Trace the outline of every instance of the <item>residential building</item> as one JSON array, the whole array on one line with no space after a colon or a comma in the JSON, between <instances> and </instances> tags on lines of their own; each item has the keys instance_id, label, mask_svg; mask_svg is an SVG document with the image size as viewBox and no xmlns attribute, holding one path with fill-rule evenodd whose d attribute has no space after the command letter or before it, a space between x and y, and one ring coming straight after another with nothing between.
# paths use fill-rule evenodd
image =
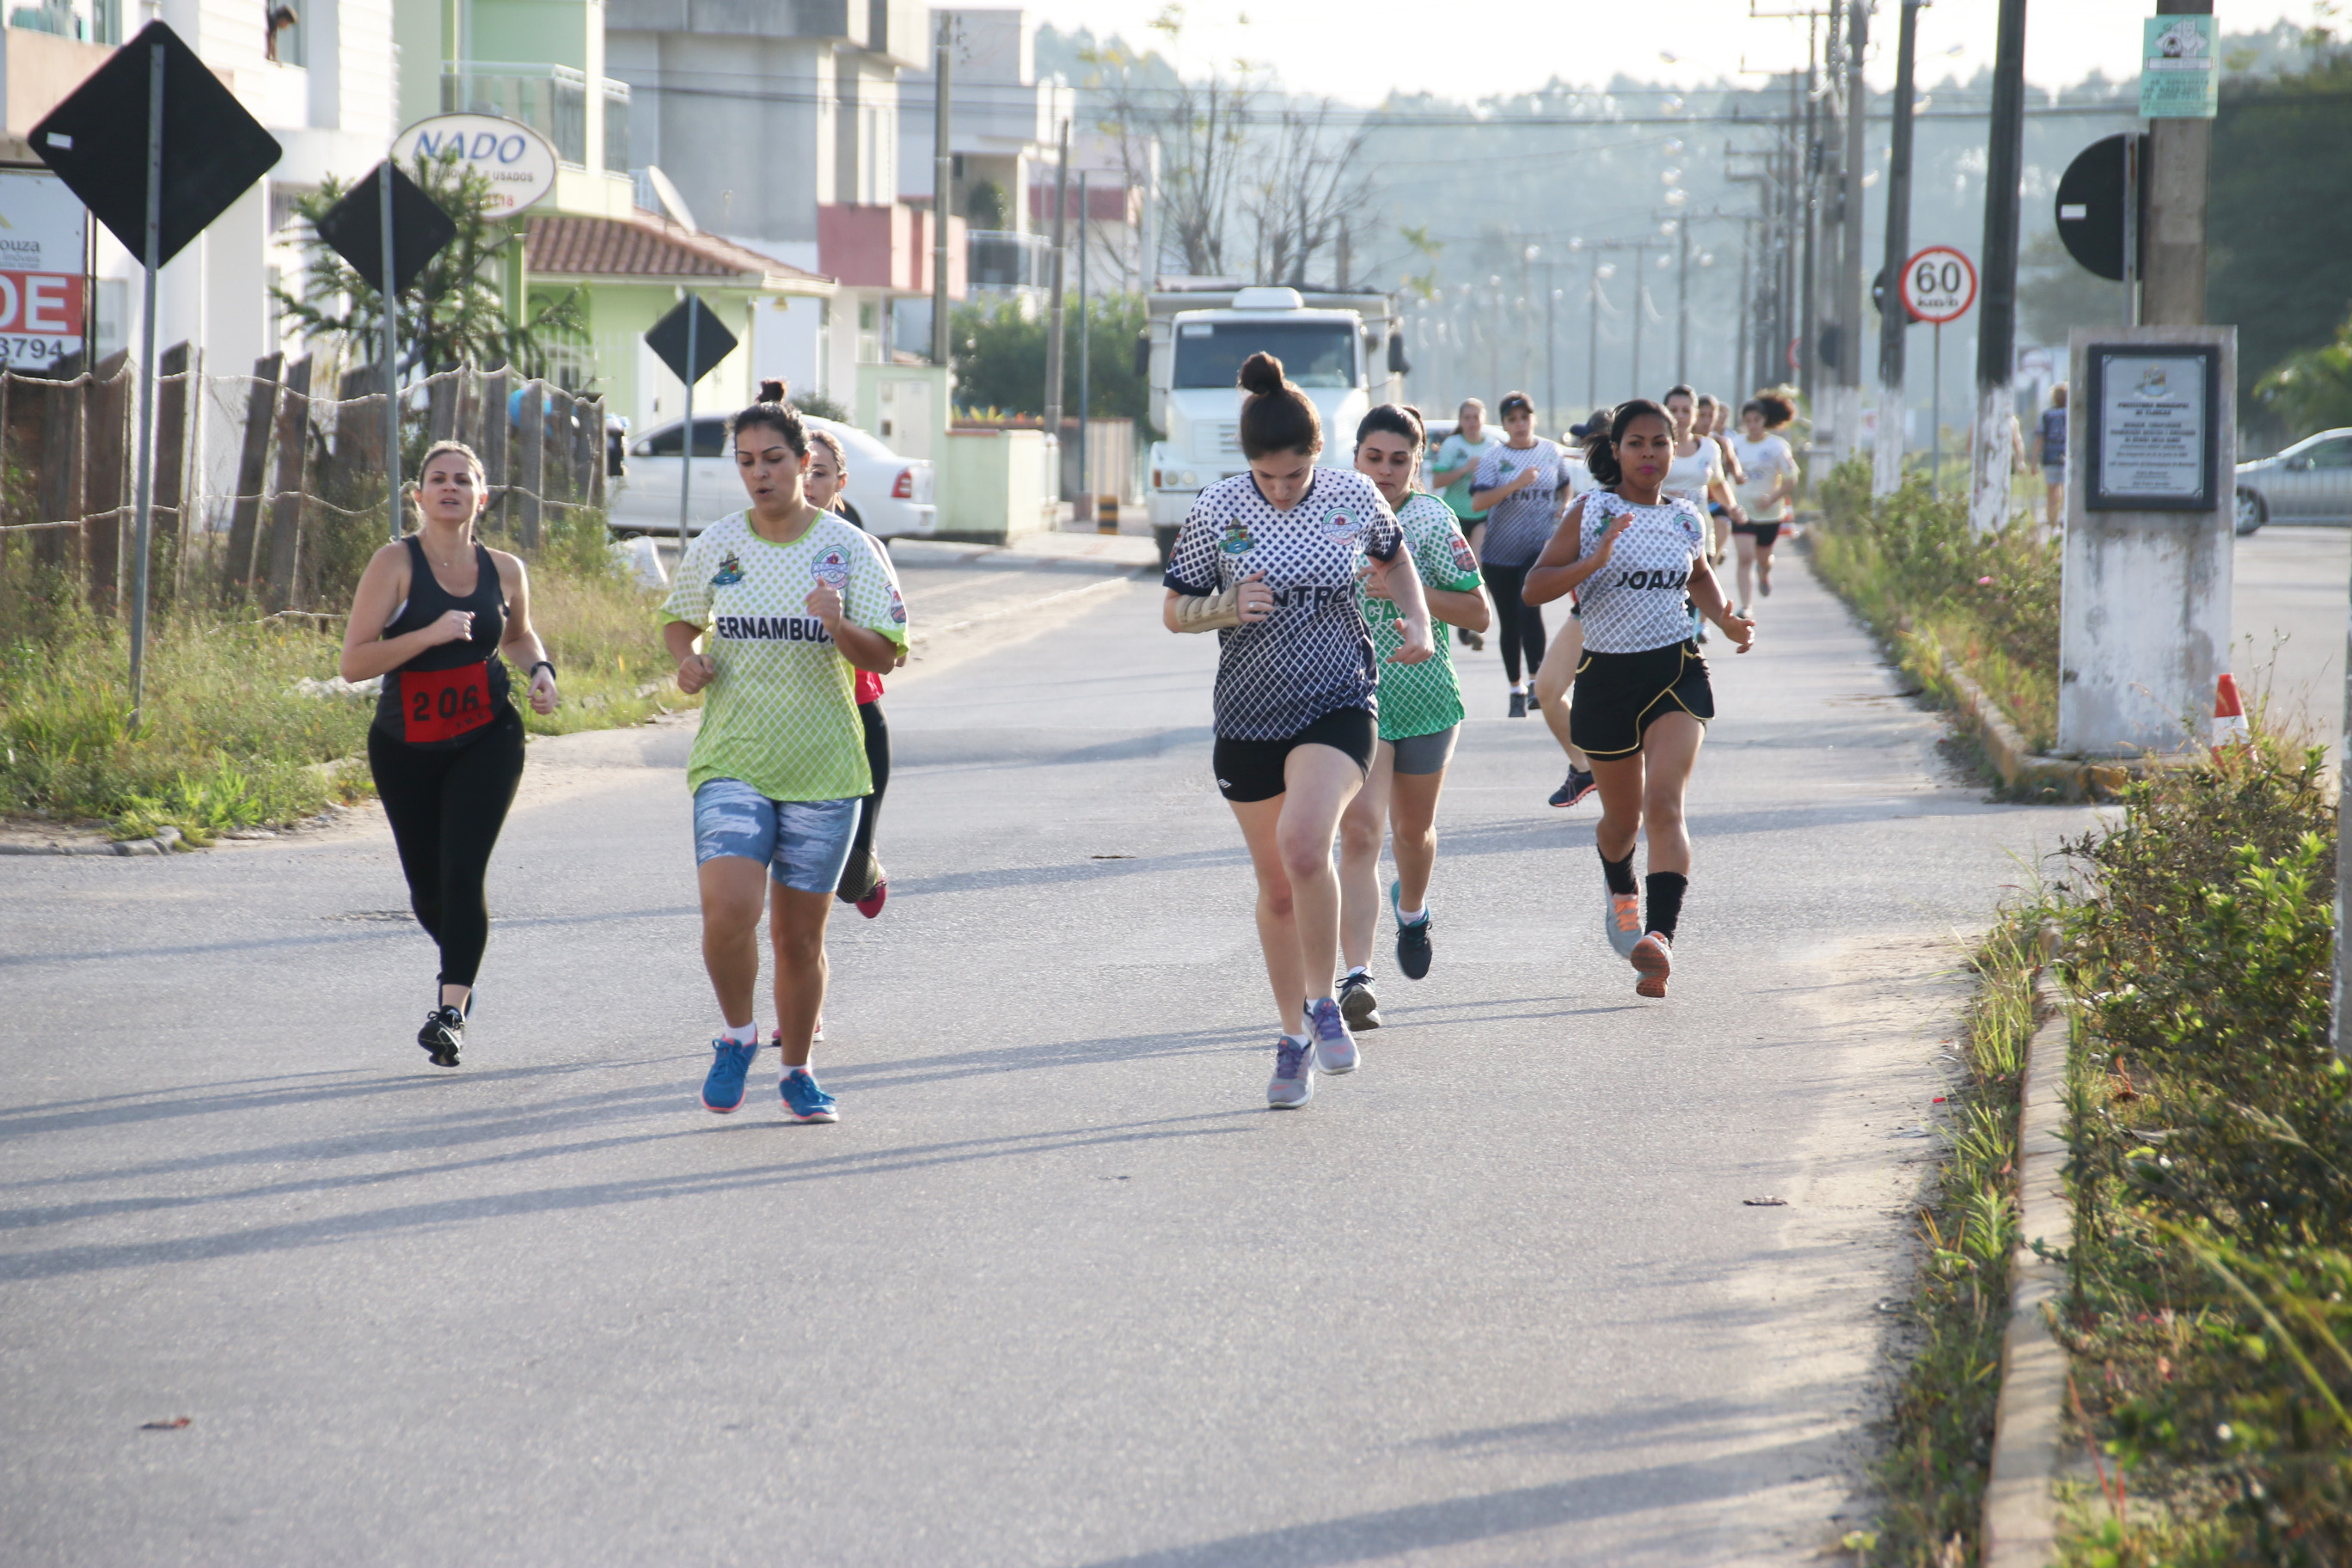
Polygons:
<instances>
[{"instance_id":1,"label":"residential building","mask_svg":"<svg viewBox=\"0 0 2352 1568\"><path fill-rule=\"evenodd\" d=\"M929 16L914 0L798 0L790 6L741 0L606 0L606 68L631 89L631 164L662 171L686 211L670 214L730 243L836 284L833 297L806 309L790 298L758 312L751 349L753 370L853 404L859 364L887 362L892 302L929 296L930 214L898 195L900 75L928 55ZM950 295L961 296L961 224L951 220Z\"/></svg>"}]
</instances>

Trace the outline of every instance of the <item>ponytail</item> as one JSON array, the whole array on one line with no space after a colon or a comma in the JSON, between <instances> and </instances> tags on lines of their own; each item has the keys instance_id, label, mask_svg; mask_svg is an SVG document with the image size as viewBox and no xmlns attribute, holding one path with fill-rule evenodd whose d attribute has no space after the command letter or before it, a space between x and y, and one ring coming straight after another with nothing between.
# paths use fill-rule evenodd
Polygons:
<instances>
[{"instance_id":1,"label":"ponytail","mask_svg":"<svg viewBox=\"0 0 2352 1568\"><path fill-rule=\"evenodd\" d=\"M1270 353L1258 351L1242 363L1237 383L1246 393L1236 434L1244 457L1253 459L1278 453L1295 452L1312 456L1322 445L1320 416L1313 402L1297 385L1286 379L1281 361Z\"/></svg>"},{"instance_id":2,"label":"ponytail","mask_svg":"<svg viewBox=\"0 0 2352 1568\"><path fill-rule=\"evenodd\" d=\"M800 412L787 402L788 387L783 380L771 379L761 381L757 401L733 416L730 423L730 438L748 428L767 427L776 431L797 458L806 458L809 448L808 435Z\"/></svg>"}]
</instances>

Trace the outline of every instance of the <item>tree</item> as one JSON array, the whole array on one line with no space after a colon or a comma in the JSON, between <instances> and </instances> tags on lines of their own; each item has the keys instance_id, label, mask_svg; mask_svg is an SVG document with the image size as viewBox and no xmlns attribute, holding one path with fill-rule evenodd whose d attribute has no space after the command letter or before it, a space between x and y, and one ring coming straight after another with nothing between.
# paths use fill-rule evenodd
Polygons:
<instances>
[{"instance_id":1,"label":"tree","mask_svg":"<svg viewBox=\"0 0 2352 1568\"><path fill-rule=\"evenodd\" d=\"M1360 221L1370 203L1372 189L1366 161L1360 156L1366 133L1362 126L1344 136L1331 123L1334 103L1327 97L1306 106L1286 106L1251 160L1257 175L1241 195L1240 205L1255 226L1255 282L1305 285L1314 258L1328 247L1335 251L1340 236Z\"/></svg>"},{"instance_id":2,"label":"tree","mask_svg":"<svg viewBox=\"0 0 2352 1568\"><path fill-rule=\"evenodd\" d=\"M497 278L507 248L520 238L492 213L491 187L484 177L451 154L433 160L419 153L410 173L457 226L457 235L423 269L401 299L397 374L404 380L465 363L494 367L512 362L535 371L544 358L543 336L583 331L586 323L577 290L530 310L520 326L509 323ZM306 338L327 338L355 363L380 361L383 309L380 293L317 235L316 223L349 194L350 186L330 175L314 193L297 197L295 207L307 256L299 294L274 286L272 293Z\"/></svg>"},{"instance_id":3,"label":"tree","mask_svg":"<svg viewBox=\"0 0 2352 1568\"><path fill-rule=\"evenodd\" d=\"M1035 316L1024 314L1018 300L1006 297L989 306L969 305L957 309L951 320L951 355L960 404L964 407L1042 416L1047 324ZM1145 297L1131 293L1098 295L1087 300L1090 416L1132 418L1140 426L1149 419L1149 391L1146 378L1135 372L1133 346L1149 323ZM1079 384L1077 322L1073 319L1066 327L1065 407L1076 414Z\"/></svg>"},{"instance_id":4,"label":"tree","mask_svg":"<svg viewBox=\"0 0 2352 1568\"><path fill-rule=\"evenodd\" d=\"M2352 426L2352 316L2340 324L2331 343L2293 353L2261 377L2254 389L2257 399L2284 421L2289 440L2321 430Z\"/></svg>"},{"instance_id":5,"label":"tree","mask_svg":"<svg viewBox=\"0 0 2352 1568\"><path fill-rule=\"evenodd\" d=\"M1157 53L1139 56L1116 40L1107 46L1082 45L1079 57L1089 73L1084 85L1102 96L1104 111L1097 129L1117 147L1129 187L1149 183L1150 147L1156 141L1161 153L1160 250L1180 255L1185 272L1197 276L1222 275L1227 268L1227 223L1234 209L1236 174L1249 152L1248 126L1259 92L1255 83L1262 68L1242 59L1213 65L1203 83L1182 80ZM1183 34L1183 7L1169 4L1150 24L1173 49ZM1146 276L1156 269L1157 258L1147 258Z\"/></svg>"}]
</instances>

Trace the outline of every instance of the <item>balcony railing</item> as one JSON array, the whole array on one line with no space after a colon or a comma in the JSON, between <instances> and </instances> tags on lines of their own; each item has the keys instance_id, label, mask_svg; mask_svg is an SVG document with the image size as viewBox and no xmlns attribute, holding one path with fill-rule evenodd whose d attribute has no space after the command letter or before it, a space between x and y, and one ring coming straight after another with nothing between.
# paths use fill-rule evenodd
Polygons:
<instances>
[{"instance_id":1,"label":"balcony railing","mask_svg":"<svg viewBox=\"0 0 2352 1568\"><path fill-rule=\"evenodd\" d=\"M968 283L974 289L1049 288L1051 283L1052 246L1047 237L1007 231L973 230L968 233Z\"/></svg>"},{"instance_id":2,"label":"balcony railing","mask_svg":"<svg viewBox=\"0 0 2352 1568\"><path fill-rule=\"evenodd\" d=\"M549 139L561 161L583 168L590 166L587 122L589 79L582 71L558 65L498 62L444 62L441 82L442 110L498 115L527 124ZM628 173L630 88L625 83L604 78L596 84L602 95L604 119L599 166L609 173Z\"/></svg>"}]
</instances>

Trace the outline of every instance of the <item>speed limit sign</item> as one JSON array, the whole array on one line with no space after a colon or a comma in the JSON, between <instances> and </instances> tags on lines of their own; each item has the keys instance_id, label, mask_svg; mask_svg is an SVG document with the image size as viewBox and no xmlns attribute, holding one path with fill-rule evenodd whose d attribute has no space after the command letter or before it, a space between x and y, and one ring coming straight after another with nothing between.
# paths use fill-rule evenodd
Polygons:
<instances>
[{"instance_id":1,"label":"speed limit sign","mask_svg":"<svg viewBox=\"0 0 2352 1568\"><path fill-rule=\"evenodd\" d=\"M1975 268L1965 254L1951 247L1937 246L1920 250L1905 264L1901 279L1901 295L1913 319L1940 325L1959 318L1973 305L1979 285Z\"/></svg>"}]
</instances>

